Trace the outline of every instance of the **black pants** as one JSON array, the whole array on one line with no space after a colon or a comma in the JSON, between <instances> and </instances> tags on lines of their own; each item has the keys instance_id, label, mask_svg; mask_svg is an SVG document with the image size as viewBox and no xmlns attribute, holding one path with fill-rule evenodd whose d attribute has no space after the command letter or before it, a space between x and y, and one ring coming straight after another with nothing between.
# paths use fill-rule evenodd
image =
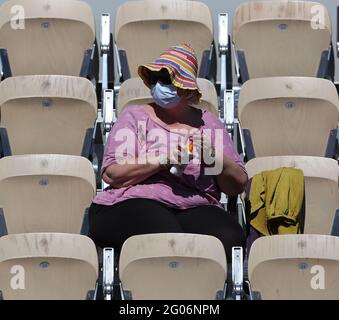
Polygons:
<instances>
[{"instance_id":1,"label":"black pants","mask_svg":"<svg viewBox=\"0 0 339 320\"><path fill-rule=\"evenodd\" d=\"M231 252L233 246L240 246L244 247L245 241L244 235L241 226L235 221L222 209L215 206L202 206L184 210L174 209L154 200L142 199L130 199L111 206L107 206L92 204L89 211L90 236L98 247L112 247L119 251L126 239L134 235L154 233L190 233L210 235L216 237L223 243L226 253L228 262L231 262Z\"/></svg>"}]
</instances>

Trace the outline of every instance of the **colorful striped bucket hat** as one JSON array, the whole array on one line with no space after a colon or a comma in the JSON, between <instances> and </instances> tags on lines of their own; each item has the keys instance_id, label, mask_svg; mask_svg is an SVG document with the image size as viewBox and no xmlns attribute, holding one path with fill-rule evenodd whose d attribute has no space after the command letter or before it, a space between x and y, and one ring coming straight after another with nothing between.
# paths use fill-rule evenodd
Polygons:
<instances>
[{"instance_id":1,"label":"colorful striped bucket hat","mask_svg":"<svg viewBox=\"0 0 339 320\"><path fill-rule=\"evenodd\" d=\"M189 44L181 44L183 45L174 46L165 51L163 54L152 63L139 66L138 73L141 78L149 89L153 83L154 73L160 72L164 69L168 71L172 84L176 87L182 89L195 91L196 95L196 102L198 102L201 97L201 92L196 81L198 68L198 61L194 50Z\"/></svg>"}]
</instances>

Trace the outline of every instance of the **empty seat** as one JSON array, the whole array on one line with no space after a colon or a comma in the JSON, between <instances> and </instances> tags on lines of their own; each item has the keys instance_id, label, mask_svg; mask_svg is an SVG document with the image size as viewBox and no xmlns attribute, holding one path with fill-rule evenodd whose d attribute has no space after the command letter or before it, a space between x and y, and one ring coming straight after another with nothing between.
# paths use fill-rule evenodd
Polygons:
<instances>
[{"instance_id":1,"label":"empty seat","mask_svg":"<svg viewBox=\"0 0 339 320\"><path fill-rule=\"evenodd\" d=\"M196 299L215 299L218 291L223 291L227 273L227 268L225 251L221 242L217 239L213 237L204 235L184 234L151 234L147 235L134 236L126 240L121 251L119 267L119 273L122 284L124 290L130 292L133 299L140 300L147 299L163 300L170 299L174 299L178 300L187 299L191 300Z\"/></svg>"},{"instance_id":2,"label":"empty seat","mask_svg":"<svg viewBox=\"0 0 339 320\"><path fill-rule=\"evenodd\" d=\"M305 219L304 234L317 234L330 235L336 211L339 207L339 192L338 185L339 169L337 161L332 159L317 157L289 156L276 157L256 158L250 161L245 165L250 178L263 171L276 169L282 167L294 167L302 170L305 177Z\"/></svg>"},{"instance_id":3,"label":"empty seat","mask_svg":"<svg viewBox=\"0 0 339 320\"><path fill-rule=\"evenodd\" d=\"M259 291L263 299L286 300L302 300L339 299L339 237L320 235L284 235L282 236L270 236L261 238L255 241L250 252L248 265L249 273L249 279L254 290Z\"/></svg>"},{"instance_id":4,"label":"empty seat","mask_svg":"<svg viewBox=\"0 0 339 320\"><path fill-rule=\"evenodd\" d=\"M57 155L26 155L22 156L5 157L0 160L0 206L3 210L8 233L54 232L75 233L80 233L85 209L89 207L96 191L95 178L92 165L87 159L81 157Z\"/></svg>"},{"instance_id":5,"label":"empty seat","mask_svg":"<svg viewBox=\"0 0 339 320\"><path fill-rule=\"evenodd\" d=\"M328 80L315 78L297 77L255 78L246 82L241 89L239 100L239 118L241 126L244 131L244 136L249 158L258 157L284 155L303 155L332 157L334 152L337 127L339 118L339 103L337 91L333 83ZM253 143L253 152L249 149Z\"/></svg>"},{"instance_id":6,"label":"empty seat","mask_svg":"<svg viewBox=\"0 0 339 320\"><path fill-rule=\"evenodd\" d=\"M150 91L150 89L146 87L141 79L138 77L129 79L122 83L119 93L118 99L117 112L118 116L126 106L131 105L145 104L152 103L153 101ZM202 93L201 101L195 107L208 110L218 116L218 99L215 87L209 80L198 78L197 81L199 87Z\"/></svg>"},{"instance_id":7,"label":"empty seat","mask_svg":"<svg viewBox=\"0 0 339 320\"><path fill-rule=\"evenodd\" d=\"M277 76L304 76L317 77L322 56L327 60L331 42L331 22L329 14L325 6L319 3L307 1L266 0L264 1L254 1L240 4L235 13L233 20L233 41L237 50L242 50L244 54L250 79L255 78Z\"/></svg>"},{"instance_id":8,"label":"empty seat","mask_svg":"<svg viewBox=\"0 0 339 320\"><path fill-rule=\"evenodd\" d=\"M95 24L93 12L90 7L86 2L75 0L37 0L33 1L27 0L9 0L0 7L0 48L7 49L10 64L13 76L37 74L51 74L79 76L85 52L87 49L91 49L95 40Z\"/></svg>"},{"instance_id":9,"label":"empty seat","mask_svg":"<svg viewBox=\"0 0 339 320\"><path fill-rule=\"evenodd\" d=\"M88 292L94 290L98 276L98 259L95 245L92 240L84 236L65 234L59 234L39 233L37 234L21 234L5 236L0 238L0 290L5 300L82 300L86 299Z\"/></svg>"},{"instance_id":10,"label":"empty seat","mask_svg":"<svg viewBox=\"0 0 339 320\"><path fill-rule=\"evenodd\" d=\"M120 6L117 12L115 22L115 38L118 48L124 51L124 55L127 59L131 77L137 77L137 66L153 61L162 53L170 47L184 42L188 42L195 49L200 68L204 53L207 52L205 58L209 59L209 53L210 47L213 41L213 25L211 13L207 5L198 1L174 0L160 0L156 1L148 0L139 0L137 1L127 1Z\"/></svg>"},{"instance_id":11,"label":"empty seat","mask_svg":"<svg viewBox=\"0 0 339 320\"><path fill-rule=\"evenodd\" d=\"M23 76L8 78L0 84L0 103L1 117L0 128L6 128L12 155L31 154L51 154L84 155L84 150L91 145L94 126L97 114L97 101L95 89L89 80L78 77L51 75L37 75L33 76Z\"/></svg>"}]
</instances>

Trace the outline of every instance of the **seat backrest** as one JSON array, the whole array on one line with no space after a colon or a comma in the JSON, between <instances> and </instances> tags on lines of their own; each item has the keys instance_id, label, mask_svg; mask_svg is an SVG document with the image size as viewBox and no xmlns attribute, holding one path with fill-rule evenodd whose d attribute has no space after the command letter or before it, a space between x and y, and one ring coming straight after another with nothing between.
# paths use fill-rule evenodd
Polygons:
<instances>
[{"instance_id":1,"label":"seat backrest","mask_svg":"<svg viewBox=\"0 0 339 320\"><path fill-rule=\"evenodd\" d=\"M89 207L96 191L95 177L92 165L87 159L81 157L57 155L29 155L23 156L4 157L0 161L0 207L4 209L4 214L9 235L10 234L18 233L47 232L80 233L85 209Z\"/></svg>"},{"instance_id":2,"label":"seat backrest","mask_svg":"<svg viewBox=\"0 0 339 320\"><path fill-rule=\"evenodd\" d=\"M22 75L41 74L55 74L79 76L85 51L93 46L95 39L95 22L93 13L90 6L86 2L75 0L51 0L47 1L43 0L9 0L0 7L0 48L8 49L9 62L14 76Z\"/></svg>"},{"instance_id":3,"label":"seat backrest","mask_svg":"<svg viewBox=\"0 0 339 320\"><path fill-rule=\"evenodd\" d=\"M322 52L329 49L331 41L331 22L329 14L325 6L319 3L307 1L266 0L264 1L253 1L240 4L235 13L233 20L233 39L236 49L244 50L250 79L255 78L277 76L309 76L313 77L317 76Z\"/></svg>"},{"instance_id":4,"label":"seat backrest","mask_svg":"<svg viewBox=\"0 0 339 320\"><path fill-rule=\"evenodd\" d=\"M337 161L332 159L317 157L288 156L257 158L251 160L245 165L250 178L263 171L276 169L282 167L294 167L302 170L305 178L305 219L304 234L322 234L326 235L330 234L333 223L336 210L339 209L339 193L338 184L339 170Z\"/></svg>"},{"instance_id":5,"label":"seat backrest","mask_svg":"<svg viewBox=\"0 0 339 320\"><path fill-rule=\"evenodd\" d=\"M131 291L133 299L139 300L146 299L180 300L185 299L193 300L198 299L207 299L212 300L216 298L216 293L224 288L227 272L227 268L225 251L221 242L212 236L189 234L171 234L154 234L135 236L127 239L122 248L120 258L119 272L124 290Z\"/></svg>"},{"instance_id":6,"label":"seat backrest","mask_svg":"<svg viewBox=\"0 0 339 320\"><path fill-rule=\"evenodd\" d=\"M142 80L138 77L127 80L123 82L120 89L118 99L117 112L118 116L123 110L126 106L152 103L153 101L150 91L150 89L145 86ZM201 109L205 109L213 113L218 116L218 99L216 90L213 84L209 80L198 78L197 81L199 87L202 93L202 96L199 104L193 106Z\"/></svg>"},{"instance_id":7,"label":"seat backrest","mask_svg":"<svg viewBox=\"0 0 339 320\"><path fill-rule=\"evenodd\" d=\"M89 80L77 77L48 75L37 75L8 78L0 84L0 97L1 119L0 126L7 129L9 140L13 155L28 154L58 154L81 155L87 129L94 127L97 111L97 101L95 89Z\"/></svg>"},{"instance_id":8,"label":"seat backrest","mask_svg":"<svg viewBox=\"0 0 339 320\"><path fill-rule=\"evenodd\" d=\"M95 245L92 240L84 236L67 234L40 233L36 234L21 234L5 236L0 238L0 289L5 300L82 300L86 299L88 291L94 290L98 276L98 259Z\"/></svg>"},{"instance_id":9,"label":"seat backrest","mask_svg":"<svg viewBox=\"0 0 339 320\"><path fill-rule=\"evenodd\" d=\"M259 157L282 155L298 155L325 156L329 137L331 130L336 128L339 120L339 103L337 91L333 83L325 79L298 77L273 77L248 80L242 87L239 98L239 117L242 129L250 129L255 155Z\"/></svg>"},{"instance_id":10,"label":"seat backrest","mask_svg":"<svg viewBox=\"0 0 339 320\"><path fill-rule=\"evenodd\" d=\"M115 38L118 48L126 51L131 77L137 77L137 66L153 61L161 54L170 47L176 45L188 42L195 50L200 65L204 50L209 50L213 40L213 25L211 13L207 5L198 1L174 0L139 0L135 1L127 1L120 6L117 12L115 22Z\"/></svg>"},{"instance_id":11,"label":"seat backrest","mask_svg":"<svg viewBox=\"0 0 339 320\"><path fill-rule=\"evenodd\" d=\"M324 300L328 299L339 300L339 237L320 235L282 235L280 236L270 236L260 238L253 243L250 253L248 265L249 273L249 279L254 290L260 291L264 300Z\"/></svg>"}]
</instances>

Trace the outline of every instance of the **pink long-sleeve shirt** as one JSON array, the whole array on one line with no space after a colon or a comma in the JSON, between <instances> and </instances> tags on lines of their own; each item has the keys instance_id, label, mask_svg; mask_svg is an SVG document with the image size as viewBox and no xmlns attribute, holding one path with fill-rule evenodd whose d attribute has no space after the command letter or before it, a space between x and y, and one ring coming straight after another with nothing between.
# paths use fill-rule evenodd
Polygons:
<instances>
[{"instance_id":1,"label":"pink long-sleeve shirt","mask_svg":"<svg viewBox=\"0 0 339 320\"><path fill-rule=\"evenodd\" d=\"M161 171L137 185L119 188L109 187L97 195L93 203L109 206L133 198L142 198L156 200L174 208L185 209L198 206L209 205L220 206L221 192L215 180L215 175L206 174L206 166L198 161L198 155L194 155L194 159L191 159L180 177L172 175L169 171ZM174 132L167 125L147 111L147 106L128 106L113 127L109 135L104 154L102 173L109 166L122 160L139 161L147 154L157 155L175 149L180 138L184 136L187 132ZM202 125L194 131L194 135L202 133L210 135L211 141L217 152L222 152L245 170L244 164L235 150L230 137L221 121L209 111L202 110Z\"/></svg>"}]
</instances>

